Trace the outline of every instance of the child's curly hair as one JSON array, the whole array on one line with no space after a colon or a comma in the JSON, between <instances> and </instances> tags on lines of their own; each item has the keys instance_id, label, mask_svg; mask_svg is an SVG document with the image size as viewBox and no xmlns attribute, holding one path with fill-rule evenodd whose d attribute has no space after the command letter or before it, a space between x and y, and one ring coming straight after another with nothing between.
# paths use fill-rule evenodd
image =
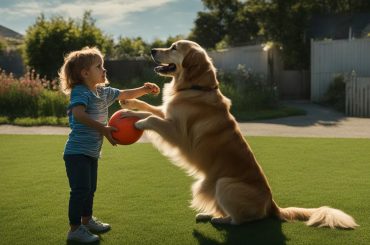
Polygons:
<instances>
[{"instance_id":1,"label":"child's curly hair","mask_svg":"<svg viewBox=\"0 0 370 245\"><path fill-rule=\"evenodd\" d=\"M103 61L104 56L98 48L94 47L85 47L82 49L77 51L73 51L67 54L64 59L64 64L60 69L58 73L61 84L61 89L65 94L69 94L74 86L78 84L83 84L84 81L80 72L84 69L88 69L96 62L101 60ZM110 84L107 80L102 85Z\"/></svg>"}]
</instances>

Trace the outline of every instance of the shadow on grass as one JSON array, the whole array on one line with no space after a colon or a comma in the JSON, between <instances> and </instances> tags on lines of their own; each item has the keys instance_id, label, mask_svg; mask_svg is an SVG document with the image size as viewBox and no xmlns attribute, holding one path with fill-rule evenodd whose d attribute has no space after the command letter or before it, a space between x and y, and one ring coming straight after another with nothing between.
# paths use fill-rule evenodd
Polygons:
<instances>
[{"instance_id":1,"label":"shadow on grass","mask_svg":"<svg viewBox=\"0 0 370 245\"><path fill-rule=\"evenodd\" d=\"M86 243L82 243L75 241L66 240L66 245L77 245L86 244ZM90 245L99 245L100 243L100 241L95 241L97 242L88 243Z\"/></svg>"},{"instance_id":2,"label":"shadow on grass","mask_svg":"<svg viewBox=\"0 0 370 245\"><path fill-rule=\"evenodd\" d=\"M93 234L95 234L99 236L99 240L95 242L90 243L88 244L97 245L101 243L99 242L103 240L103 239L101 235L106 233L112 230L111 229L110 227L108 230L97 232L93 232ZM74 241L66 240L66 245L71 245L84 244L79 242Z\"/></svg>"},{"instance_id":3,"label":"shadow on grass","mask_svg":"<svg viewBox=\"0 0 370 245\"><path fill-rule=\"evenodd\" d=\"M241 244L270 244L279 245L286 244L286 238L282 231L282 221L277 219L269 218L258 221L247 223L239 226L221 225L214 225L215 228L225 233L225 238L223 242L216 241L209 237L207 237L197 230L193 230L193 235L198 241L200 245L209 245L226 244L230 245Z\"/></svg>"}]
</instances>

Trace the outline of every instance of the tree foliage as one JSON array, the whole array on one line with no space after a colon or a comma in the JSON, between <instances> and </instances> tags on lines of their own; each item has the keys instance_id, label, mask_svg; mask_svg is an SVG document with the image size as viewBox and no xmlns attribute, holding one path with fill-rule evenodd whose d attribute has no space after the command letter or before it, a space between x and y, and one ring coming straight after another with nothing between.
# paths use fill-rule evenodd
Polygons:
<instances>
[{"instance_id":1,"label":"tree foliage","mask_svg":"<svg viewBox=\"0 0 370 245\"><path fill-rule=\"evenodd\" d=\"M1 54L5 51L6 47L6 44L5 39L4 41L1 37L0 40L0 54Z\"/></svg>"},{"instance_id":2,"label":"tree foliage","mask_svg":"<svg viewBox=\"0 0 370 245\"><path fill-rule=\"evenodd\" d=\"M119 37L116 44L111 37L106 35L95 25L95 21L92 17L90 11L85 11L82 20L66 19L60 16L51 17L48 21L42 13L37 19L35 23L27 29L23 49L23 55L27 65L33 68L40 74L50 79L56 78L59 69L63 63L63 57L69 52L80 49L86 46L97 46L105 55L105 57L112 59L129 59L141 57L144 58L149 58L151 48L162 47L169 47L173 41L186 38L180 35L171 37L164 41L157 39L152 43L147 43L140 37L133 38L123 37Z\"/></svg>"},{"instance_id":3,"label":"tree foliage","mask_svg":"<svg viewBox=\"0 0 370 245\"><path fill-rule=\"evenodd\" d=\"M102 32L99 28L95 26L95 21L91 16L91 12L86 10L81 21L70 19L66 20L60 16L55 16L47 20L43 14L42 14L37 18L35 23L27 29L25 37L24 50L24 57L27 65L35 69L38 73L51 79L56 77L59 68L63 63L63 58L68 52L80 49L86 46L95 46L102 50L102 52L109 56L112 52L113 46L113 40Z\"/></svg>"},{"instance_id":4,"label":"tree foliage","mask_svg":"<svg viewBox=\"0 0 370 245\"><path fill-rule=\"evenodd\" d=\"M243 42L254 40L259 30L258 24L253 12L249 11L249 9L244 7L244 5L241 1L235 0L202 0L205 7L210 10L207 12L199 12L196 20L195 21L195 25L189 38L199 43L203 46L209 48L214 48L218 42L226 42L231 45L236 45Z\"/></svg>"},{"instance_id":5,"label":"tree foliage","mask_svg":"<svg viewBox=\"0 0 370 245\"><path fill-rule=\"evenodd\" d=\"M117 59L127 59L131 57L142 57L146 54L148 49L147 47L148 45L143 41L141 37L134 38L120 37L117 44L114 48L114 58Z\"/></svg>"},{"instance_id":6,"label":"tree foliage","mask_svg":"<svg viewBox=\"0 0 370 245\"><path fill-rule=\"evenodd\" d=\"M194 24L195 25L189 38L200 43L202 45L207 48L230 46L258 41L273 41L281 45L283 52L283 57L285 65L289 68L299 69L308 67L309 58L309 41L306 36L306 31L313 15L318 14L326 15L339 14L350 14L358 12L370 12L370 1L366 0L249 0L245 1L237 0L201 0L207 11L199 12Z\"/></svg>"},{"instance_id":7,"label":"tree foliage","mask_svg":"<svg viewBox=\"0 0 370 245\"><path fill-rule=\"evenodd\" d=\"M117 59L131 59L140 57L146 59L150 58L150 52L152 48L162 48L169 47L174 42L181 39L185 39L185 37L181 35L175 36L170 36L164 41L160 39L156 39L151 43L146 42L140 37L132 38L124 37L120 37L117 44L114 47L113 54L112 58Z\"/></svg>"},{"instance_id":8,"label":"tree foliage","mask_svg":"<svg viewBox=\"0 0 370 245\"><path fill-rule=\"evenodd\" d=\"M210 13L199 12L196 20L195 21L195 27L189 37L189 39L195 41L204 47L209 48L215 47L216 43L221 41L225 35L224 29L221 24L217 16Z\"/></svg>"}]
</instances>

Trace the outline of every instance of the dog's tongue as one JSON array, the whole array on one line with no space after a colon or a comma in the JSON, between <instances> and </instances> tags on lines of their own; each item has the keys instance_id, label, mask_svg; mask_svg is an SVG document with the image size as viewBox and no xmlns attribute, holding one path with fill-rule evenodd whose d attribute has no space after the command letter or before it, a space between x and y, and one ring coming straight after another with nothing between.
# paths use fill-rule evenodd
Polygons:
<instances>
[{"instance_id":1,"label":"dog's tongue","mask_svg":"<svg viewBox=\"0 0 370 245\"><path fill-rule=\"evenodd\" d=\"M172 63L168 65L161 65L154 68L155 72L165 72L174 71L176 69L176 65Z\"/></svg>"}]
</instances>

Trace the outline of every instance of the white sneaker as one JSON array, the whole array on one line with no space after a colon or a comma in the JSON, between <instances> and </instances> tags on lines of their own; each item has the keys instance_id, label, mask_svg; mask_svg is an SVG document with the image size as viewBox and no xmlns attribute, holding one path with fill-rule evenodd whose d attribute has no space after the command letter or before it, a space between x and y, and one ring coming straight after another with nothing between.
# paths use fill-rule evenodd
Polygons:
<instances>
[{"instance_id":1,"label":"white sneaker","mask_svg":"<svg viewBox=\"0 0 370 245\"><path fill-rule=\"evenodd\" d=\"M92 232L97 232L97 233L101 232L105 232L109 230L110 230L111 226L109 224L99 221L96 217L92 216L93 217L89 220L88 224L84 225Z\"/></svg>"},{"instance_id":2,"label":"white sneaker","mask_svg":"<svg viewBox=\"0 0 370 245\"><path fill-rule=\"evenodd\" d=\"M70 231L68 232L67 239L68 240L74 241L82 243L88 243L95 242L99 240L99 236L96 235L91 233L84 225L80 225L76 230L72 232Z\"/></svg>"}]
</instances>

